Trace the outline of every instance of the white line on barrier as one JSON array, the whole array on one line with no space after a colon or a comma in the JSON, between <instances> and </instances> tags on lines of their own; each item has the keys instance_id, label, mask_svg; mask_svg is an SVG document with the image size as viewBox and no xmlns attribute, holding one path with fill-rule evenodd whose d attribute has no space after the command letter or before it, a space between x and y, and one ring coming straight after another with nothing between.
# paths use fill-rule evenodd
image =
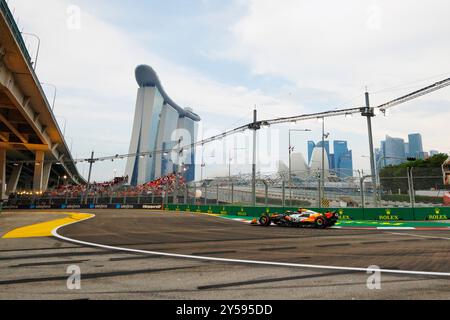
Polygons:
<instances>
[{"instance_id":1,"label":"white line on barrier","mask_svg":"<svg viewBox=\"0 0 450 320\"><path fill-rule=\"evenodd\" d=\"M450 273L444 272L410 271L404 270L380 269L349 267L334 266L318 265L304 264L288 263L263 261L249 260L233 259L199 256L181 254L158 252L143 250L112 246L99 244L73 239L62 236L57 232L60 228L65 227L79 222L81 221L76 221L56 228L52 231L52 235L62 240L83 245L118 251L138 253L168 257L212 261L230 263L262 265L284 267L289 267L334 270L352 271L363 272L379 272L395 274L399 274L414 275L450 277ZM88 218L90 219L95 217L95 216ZM82 220L87 221L88 219Z\"/></svg>"}]
</instances>

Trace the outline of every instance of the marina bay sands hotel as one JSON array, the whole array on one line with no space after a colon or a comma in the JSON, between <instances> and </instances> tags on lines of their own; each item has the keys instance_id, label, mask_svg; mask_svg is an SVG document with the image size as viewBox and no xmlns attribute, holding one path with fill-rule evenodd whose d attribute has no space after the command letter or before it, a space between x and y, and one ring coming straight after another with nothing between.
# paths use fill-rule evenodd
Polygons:
<instances>
[{"instance_id":1,"label":"marina bay sands hotel","mask_svg":"<svg viewBox=\"0 0 450 320\"><path fill-rule=\"evenodd\" d=\"M128 158L125 174L130 185L134 186L148 182L169 174L178 172L183 174L187 182L195 180L195 149L187 147L196 141L197 134L200 117L189 108L182 108L167 95L156 73L149 65L139 65L134 72L139 86L137 97L132 134L129 151L130 154L137 154L137 156ZM183 148L183 152L179 152L179 148Z\"/></svg>"}]
</instances>

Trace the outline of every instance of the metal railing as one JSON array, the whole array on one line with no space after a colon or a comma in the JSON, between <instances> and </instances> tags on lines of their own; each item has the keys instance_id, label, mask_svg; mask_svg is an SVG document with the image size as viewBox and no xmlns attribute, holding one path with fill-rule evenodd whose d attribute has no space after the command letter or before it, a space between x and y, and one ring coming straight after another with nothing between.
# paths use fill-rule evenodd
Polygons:
<instances>
[{"instance_id":1,"label":"metal railing","mask_svg":"<svg viewBox=\"0 0 450 320\"><path fill-rule=\"evenodd\" d=\"M7 23L12 31L12 33L20 48L23 54L28 62L31 63L31 57L28 51L21 33L18 27L13 15L10 10L6 1L4 0L0 0L0 10L4 16Z\"/></svg>"}]
</instances>

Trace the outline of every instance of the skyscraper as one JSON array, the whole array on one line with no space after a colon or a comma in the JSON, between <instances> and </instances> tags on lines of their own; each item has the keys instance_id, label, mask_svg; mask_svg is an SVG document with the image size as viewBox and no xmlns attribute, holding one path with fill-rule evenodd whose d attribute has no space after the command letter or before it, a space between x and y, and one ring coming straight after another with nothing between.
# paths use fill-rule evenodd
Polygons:
<instances>
[{"instance_id":1,"label":"skyscraper","mask_svg":"<svg viewBox=\"0 0 450 320\"><path fill-rule=\"evenodd\" d=\"M330 170L333 170L334 172L335 168L335 155L333 154L329 154L330 164Z\"/></svg>"},{"instance_id":2,"label":"skyscraper","mask_svg":"<svg viewBox=\"0 0 450 320\"><path fill-rule=\"evenodd\" d=\"M142 184L173 172L177 170L184 174L186 180L191 181L195 179L195 152L186 147L195 141L197 133L197 127L200 117L188 108L183 109L172 100L165 92L154 70L150 66L142 65L136 68L135 74L139 86L129 152L131 154L141 154L137 156L128 158L125 174L129 177L129 184L134 185ZM173 148L184 148L179 152L173 152ZM144 155L141 153L149 153Z\"/></svg>"},{"instance_id":3,"label":"skyscraper","mask_svg":"<svg viewBox=\"0 0 450 320\"><path fill-rule=\"evenodd\" d=\"M334 168L338 177L343 178L350 176L353 176L353 166L352 151L348 150L348 146L347 141L337 140L333 142L334 154Z\"/></svg>"},{"instance_id":4,"label":"skyscraper","mask_svg":"<svg viewBox=\"0 0 450 320\"><path fill-rule=\"evenodd\" d=\"M401 164L406 161L405 143L403 139L399 138L394 138L386 135L386 140L381 142L382 148L382 156L383 154L382 166L395 165Z\"/></svg>"},{"instance_id":5,"label":"skyscraper","mask_svg":"<svg viewBox=\"0 0 450 320\"><path fill-rule=\"evenodd\" d=\"M405 153L407 157L412 157L411 152L410 154L410 150L409 143L406 143L404 144L405 148Z\"/></svg>"},{"instance_id":6,"label":"skyscraper","mask_svg":"<svg viewBox=\"0 0 450 320\"><path fill-rule=\"evenodd\" d=\"M198 130L198 125L196 120L186 114L188 113L193 113L193 110L190 108L185 108L185 114L181 114L178 120L178 130L182 130L180 133L183 139L181 146L189 146L196 142L196 138ZM184 166L183 170L186 181L191 181L195 180L195 153L193 148L188 147L183 148Z\"/></svg>"},{"instance_id":7,"label":"skyscraper","mask_svg":"<svg viewBox=\"0 0 450 320\"><path fill-rule=\"evenodd\" d=\"M337 174L340 178L344 178L353 177L353 157L352 150L348 150L342 154L341 155L339 159L339 168L335 170L337 170Z\"/></svg>"},{"instance_id":8,"label":"skyscraper","mask_svg":"<svg viewBox=\"0 0 450 320\"><path fill-rule=\"evenodd\" d=\"M377 155L377 164L379 169L389 165L397 165L407 161L407 158L425 159L429 157L428 153L423 151L422 137L420 133L408 134L408 142L405 143L403 139L399 138L394 138L386 135L386 141L381 141L381 147Z\"/></svg>"},{"instance_id":9,"label":"skyscraper","mask_svg":"<svg viewBox=\"0 0 450 320\"><path fill-rule=\"evenodd\" d=\"M423 149L422 138L421 134L417 133L413 133L415 134L410 134L408 135L409 147L409 155L407 156L423 159L424 157Z\"/></svg>"}]
</instances>

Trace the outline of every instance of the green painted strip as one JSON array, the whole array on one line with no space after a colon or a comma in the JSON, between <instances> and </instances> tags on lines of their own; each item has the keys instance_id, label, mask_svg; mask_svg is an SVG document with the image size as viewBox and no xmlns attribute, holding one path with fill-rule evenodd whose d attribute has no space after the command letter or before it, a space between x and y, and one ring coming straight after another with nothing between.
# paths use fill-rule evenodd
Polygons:
<instances>
[{"instance_id":1,"label":"green painted strip","mask_svg":"<svg viewBox=\"0 0 450 320\"><path fill-rule=\"evenodd\" d=\"M450 223L446 222L439 223L435 222L413 222L415 221L407 222L393 222L385 221L387 222L377 221L357 220L355 221L347 220L342 220L338 222L337 221L336 226L343 227L351 227L370 228L385 227L389 227L396 228L394 227L403 228L450 228ZM229 219L240 219L250 221L254 219L254 217L231 216L229 215L218 215L218 217Z\"/></svg>"}]
</instances>

